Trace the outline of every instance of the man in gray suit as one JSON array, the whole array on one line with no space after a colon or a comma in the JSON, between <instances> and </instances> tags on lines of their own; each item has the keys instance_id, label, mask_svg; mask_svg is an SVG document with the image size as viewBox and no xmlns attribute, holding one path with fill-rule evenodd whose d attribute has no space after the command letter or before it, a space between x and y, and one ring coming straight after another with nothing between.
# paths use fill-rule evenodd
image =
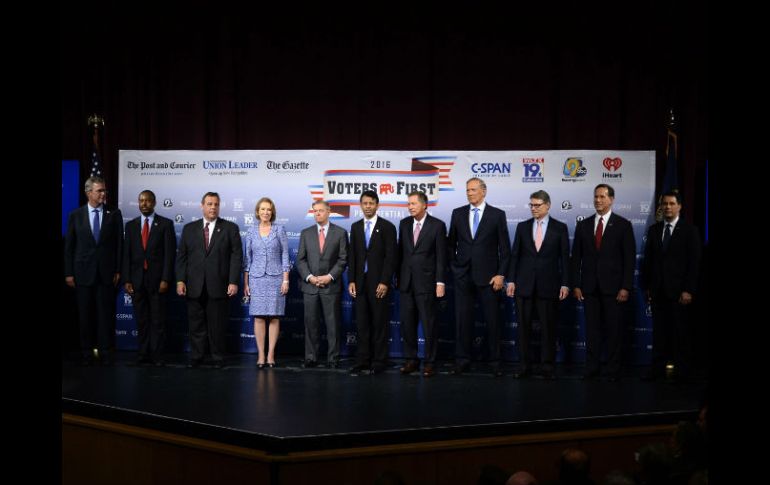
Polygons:
<instances>
[{"instance_id":1,"label":"man in gray suit","mask_svg":"<svg viewBox=\"0 0 770 485\"><path fill-rule=\"evenodd\" d=\"M330 207L326 201L318 200L312 206L317 224L302 230L296 264L301 280L301 288L304 300L305 348L305 360L303 367L308 368L318 366L319 342L319 322L322 314L326 324L328 347L328 368L339 368L339 336L341 325L341 316L340 301L342 289L342 274L346 267L348 240L346 231L339 226L329 223Z\"/></svg>"}]
</instances>

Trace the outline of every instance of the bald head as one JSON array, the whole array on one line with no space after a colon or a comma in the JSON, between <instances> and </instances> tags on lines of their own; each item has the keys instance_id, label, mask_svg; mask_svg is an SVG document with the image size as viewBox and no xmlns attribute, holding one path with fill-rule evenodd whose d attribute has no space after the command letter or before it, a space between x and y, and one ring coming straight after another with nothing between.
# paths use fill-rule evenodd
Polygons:
<instances>
[{"instance_id":1,"label":"bald head","mask_svg":"<svg viewBox=\"0 0 770 485\"><path fill-rule=\"evenodd\" d=\"M533 475L528 472L524 471L519 471L515 473L507 480L506 485L537 485L537 481Z\"/></svg>"}]
</instances>

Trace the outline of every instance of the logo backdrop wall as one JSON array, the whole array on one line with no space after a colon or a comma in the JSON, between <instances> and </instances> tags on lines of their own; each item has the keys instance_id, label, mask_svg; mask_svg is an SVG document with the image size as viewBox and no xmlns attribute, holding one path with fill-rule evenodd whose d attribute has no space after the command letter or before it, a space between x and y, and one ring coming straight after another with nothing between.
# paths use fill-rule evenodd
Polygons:
<instances>
[{"instance_id":1,"label":"logo backdrop wall","mask_svg":"<svg viewBox=\"0 0 770 485\"><path fill-rule=\"evenodd\" d=\"M201 218L200 197L209 190L221 195L221 217L238 224L243 236L255 221L255 202L265 195L276 203L278 224L283 225L288 233L292 266L297 255L300 230L313 224L311 202L324 197L332 205L332 222L348 230L362 216L357 202L362 191L375 190L381 199L379 215L396 224L407 215L407 194L415 189L427 192L430 213L448 223L453 209L466 203L465 182L474 175L487 182L487 202L506 211L511 239L518 223L531 217L527 206L530 193L543 188L552 198L551 216L568 224L571 240L578 220L593 214L593 186L608 182L617 191L613 210L632 221L637 248L637 263L642 252L643 237L654 206L655 151L415 151L244 150L232 151L156 151L120 150L119 157L120 206L126 222L139 215L137 199L140 190L152 189L157 197L156 212L174 221L178 239L184 224ZM561 304L557 360L561 362L584 362L584 323L582 306L570 297ZM640 364L649 362L651 346L651 320L646 303L637 287L629 313L625 346L627 361ZM285 315L282 319L278 353L302 355L304 334L302 297L295 268ZM241 295L233 300L228 339L230 352L256 352L247 300ZM188 351L186 308L183 300L173 295L169 310L168 350L172 352ZM454 351L454 315L453 286L450 276L440 315L440 358L452 358ZM117 320L117 349L128 350L136 349L136 329L129 295L118 295ZM516 308L512 298L504 298L505 326L502 337L502 358L518 361ZM352 298L343 296L342 354L355 354L356 336ZM393 292L390 326L390 356L403 356L398 313L398 292ZM474 348L477 358L484 359L485 324L477 321ZM538 346L539 330L536 321L532 344ZM420 333L420 352L422 356L423 337Z\"/></svg>"}]
</instances>

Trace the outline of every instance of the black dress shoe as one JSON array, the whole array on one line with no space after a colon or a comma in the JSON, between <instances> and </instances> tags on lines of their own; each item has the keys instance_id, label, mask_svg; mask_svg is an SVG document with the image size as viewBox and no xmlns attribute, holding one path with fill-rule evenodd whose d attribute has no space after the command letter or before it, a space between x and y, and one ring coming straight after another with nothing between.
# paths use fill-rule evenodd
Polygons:
<instances>
[{"instance_id":1,"label":"black dress shoe","mask_svg":"<svg viewBox=\"0 0 770 485\"><path fill-rule=\"evenodd\" d=\"M306 360L301 364L301 367L306 369L310 368L314 368L318 366L318 361Z\"/></svg>"},{"instance_id":2,"label":"black dress shoe","mask_svg":"<svg viewBox=\"0 0 770 485\"><path fill-rule=\"evenodd\" d=\"M656 380L664 377L664 372L657 371L650 369L643 373L641 377L642 382L643 381L654 381Z\"/></svg>"},{"instance_id":3,"label":"black dress shoe","mask_svg":"<svg viewBox=\"0 0 770 485\"><path fill-rule=\"evenodd\" d=\"M424 366L424 367L422 375L427 378L433 377L436 373L435 369L434 369L433 365L428 364Z\"/></svg>"},{"instance_id":4,"label":"black dress shoe","mask_svg":"<svg viewBox=\"0 0 770 485\"><path fill-rule=\"evenodd\" d=\"M369 368L369 366L368 365L360 364L356 364L349 369L349 373L352 374L357 374Z\"/></svg>"},{"instance_id":5,"label":"black dress shoe","mask_svg":"<svg viewBox=\"0 0 770 485\"><path fill-rule=\"evenodd\" d=\"M225 368L225 364L224 360L217 360L213 362L213 364L214 368L218 369L222 369Z\"/></svg>"},{"instance_id":6,"label":"black dress shoe","mask_svg":"<svg viewBox=\"0 0 770 485\"><path fill-rule=\"evenodd\" d=\"M466 363L467 364L460 364L455 366L450 372L451 375L460 375L467 371L469 369L470 365Z\"/></svg>"},{"instance_id":7,"label":"black dress shoe","mask_svg":"<svg viewBox=\"0 0 770 485\"><path fill-rule=\"evenodd\" d=\"M200 367L202 363L202 359L193 359L187 364L187 368L198 368Z\"/></svg>"},{"instance_id":8,"label":"black dress shoe","mask_svg":"<svg viewBox=\"0 0 770 485\"><path fill-rule=\"evenodd\" d=\"M584 380L589 380L597 378L599 375L599 371L597 370L593 370L595 371L587 371L582 375L581 379Z\"/></svg>"},{"instance_id":9,"label":"black dress shoe","mask_svg":"<svg viewBox=\"0 0 770 485\"><path fill-rule=\"evenodd\" d=\"M336 369L340 367L340 363L338 361L334 361L332 362L328 362L326 365L326 367L332 369Z\"/></svg>"},{"instance_id":10,"label":"black dress shoe","mask_svg":"<svg viewBox=\"0 0 770 485\"><path fill-rule=\"evenodd\" d=\"M513 375L514 379L524 379L528 378L532 375L531 374L529 369L523 369L516 372Z\"/></svg>"},{"instance_id":11,"label":"black dress shoe","mask_svg":"<svg viewBox=\"0 0 770 485\"><path fill-rule=\"evenodd\" d=\"M400 369L401 374L407 375L419 370L419 365L417 362L411 361L409 362L408 362L402 367Z\"/></svg>"},{"instance_id":12,"label":"black dress shoe","mask_svg":"<svg viewBox=\"0 0 770 485\"><path fill-rule=\"evenodd\" d=\"M371 368L370 373L370 375L380 374L384 372L386 369L386 367L382 365L375 365Z\"/></svg>"}]
</instances>

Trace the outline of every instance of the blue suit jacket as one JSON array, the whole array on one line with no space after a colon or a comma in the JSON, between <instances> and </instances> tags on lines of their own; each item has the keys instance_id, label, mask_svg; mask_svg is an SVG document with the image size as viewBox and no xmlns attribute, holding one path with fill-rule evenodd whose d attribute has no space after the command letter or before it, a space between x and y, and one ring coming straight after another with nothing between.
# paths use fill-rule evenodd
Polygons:
<instances>
[{"instance_id":1,"label":"blue suit jacket","mask_svg":"<svg viewBox=\"0 0 770 485\"><path fill-rule=\"evenodd\" d=\"M244 271L249 273L249 277L260 277L266 274L275 276L290 271L288 240L285 230L282 226L273 224L265 241L260 234L258 225L250 228L245 237L244 264Z\"/></svg>"}]
</instances>

